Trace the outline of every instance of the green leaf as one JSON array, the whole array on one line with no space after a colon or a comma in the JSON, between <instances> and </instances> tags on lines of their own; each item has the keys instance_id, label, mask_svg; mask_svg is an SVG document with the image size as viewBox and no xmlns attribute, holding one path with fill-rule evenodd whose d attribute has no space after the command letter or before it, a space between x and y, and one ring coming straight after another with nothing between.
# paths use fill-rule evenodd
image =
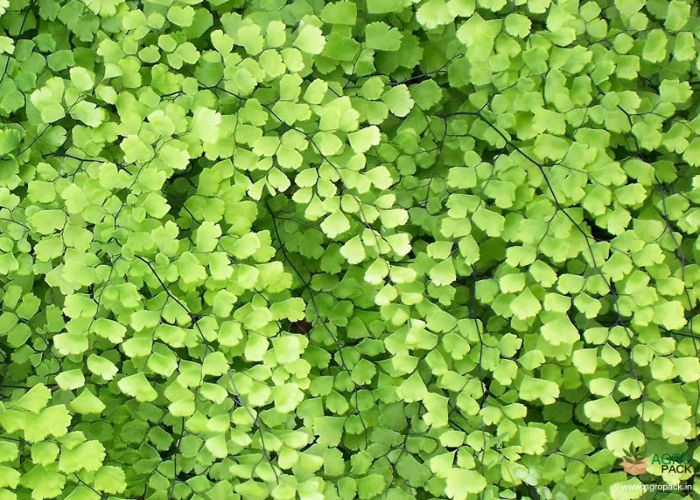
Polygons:
<instances>
[{"instance_id":1,"label":"green leaf","mask_svg":"<svg viewBox=\"0 0 700 500\"><path fill-rule=\"evenodd\" d=\"M52 442L39 442L33 444L31 448L31 457L34 464L43 465L54 463L59 454L59 448L57 444Z\"/></svg>"},{"instance_id":2,"label":"green leaf","mask_svg":"<svg viewBox=\"0 0 700 500\"><path fill-rule=\"evenodd\" d=\"M77 389L84 386L85 382L85 379L81 370L76 369L62 372L56 376L56 381L61 389L68 390L72 390Z\"/></svg>"},{"instance_id":3,"label":"green leaf","mask_svg":"<svg viewBox=\"0 0 700 500\"><path fill-rule=\"evenodd\" d=\"M358 480L357 485L358 497L363 500L373 498L383 492L386 486L386 484L384 476L377 474L371 474Z\"/></svg>"},{"instance_id":4,"label":"green leaf","mask_svg":"<svg viewBox=\"0 0 700 500\"><path fill-rule=\"evenodd\" d=\"M619 417L621 414L620 408L612 397L607 397L590 401L584 404L584 411L587 417L593 422L599 423L607 419L613 419Z\"/></svg>"},{"instance_id":5,"label":"green leaf","mask_svg":"<svg viewBox=\"0 0 700 500\"><path fill-rule=\"evenodd\" d=\"M383 22L379 21L368 24L365 29L366 43L367 47L372 49L384 51L397 51L400 47L402 39L402 34L395 28L391 27Z\"/></svg>"},{"instance_id":6,"label":"green leaf","mask_svg":"<svg viewBox=\"0 0 700 500\"><path fill-rule=\"evenodd\" d=\"M21 485L31 490L33 499L38 500L42 500L48 498L57 498L61 493L66 483L66 476L57 472L55 466L45 466L39 465L34 467L21 477Z\"/></svg>"},{"instance_id":7,"label":"green leaf","mask_svg":"<svg viewBox=\"0 0 700 500\"><path fill-rule=\"evenodd\" d=\"M88 369L92 372L106 380L110 380L117 374L118 370L116 366L109 360L95 354L91 354L87 361Z\"/></svg>"},{"instance_id":8,"label":"green leaf","mask_svg":"<svg viewBox=\"0 0 700 500\"><path fill-rule=\"evenodd\" d=\"M85 68L77 66L70 69L70 78L73 85L78 91L83 92L92 90L95 84L95 80L94 75L90 71Z\"/></svg>"},{"instance_id":9,"label":"green leaf","mask_svg":"<svg viewBox=\"0 0 700 500\"><path fill-rule=\"evenodd\" d=\"M185 6L171 5L167 13L167 19L172 23L178 26L184 27L191 26L194 20L195 12L193 8L189 6Z\"/></svg>"},{"instance_id":10,"label":"green leaf","mask_svg":"<svg viewBox=\"0 0 700 500\"><path fill-rule=\"evenodd\" d=\"M530 34L532 24L529 18L520 14L512 13L505 18L505 30L510 34L519 38L524 38Z\"/></svg>"},{"instance_id":11,"label":"green leaf","mask_svg":"<svg viewBox=\"0 0 700 500\"><path fill-rule=\"evenodd\" d=\"M123 393L133 397L138 401L149 402L155 400L158 394L148 381L143 373L138 373L123 378L118 381L118 387Z\"/></svg>"},{"instance_id":12,"label":"green leaf","mask_svg":"<svg viewBox=\"0 0 700 500\"><path fill-rule=\"evenodd\" d=\"M541 330L543 338L553 345L555 346L563 344L574 344L580 338L578 331L567 316L561 313L551 313L550 319L543 325Z\"/></svg>"},{"instance_id":13,"label":"green leaf","mask_svg":"<svg viewBox=\"0 0 700 500\"><path fill-rule=\"evenodd\" d=\"M344 0L332 3L327 3L321 12L321 20L326 23L352 26L356 24L357 10L356 4L347 0Z\"/></svg>"},{"instance_id":14,"label":"green leaf","mask_svg":"<svg viewBox=\"0 0 700 500\"><path fill-rule=\"evenodd\" d=\"M416 20L427 29L432 29L451 23L455 16L451 12L444 0L429 0L423 3L416 12Z\"/></svg>"},{"instance_id":15,"label":"green leaf","mask_svg":"<svg viewBox=\"0 0 700 500\"><path fill-rule=\"evenodd\" d=\"M449 498L456 500L465 500L470 494L476 494L486 489L487 483L483 476L473 470L468 470L457 468L451 468L447 474L446 480L447 484L445 492Z\"/></svg>"},{"instance_id":16,"label":"green leaf","mask_svg":"<svg viewBox=\"0 0 700 500\"><path fill-rule=\"evenodd\" d=\"M523 320L530 318L536 317L542 308L539 300L534 295L529 288L525 288L525 290L521 293L511 302L510 306L511 310L516 317Z\"/></svg>"},{"instance_id":17,"label":"green leaf","mask_svg":"<svg viewBox=\"0 0 700 500\"><path fill-rule=\"evenodd\" d=\"M38 413L47 406L47 404L51 397L51 391L43 384L37 384L28 391L13 405L17 408L27 410L34 413Z\"/></svg>"},{"instance_id":18,"label":"green leaf","mask_svg":"<svg viewBox=\"0 0 700 500\"><path fill-rule=\"evenodd\" d=\"M663 62L666 58L666 53L667 37L664 31L660 29L655 29L650 31L644 45L642 56L644 60L654 63L658 63Z\"/></svg>"},{"instance_id":19,"label":"green leaf","mask_svg":"<svg viewBox=\"0 0 700 500\"><path fill-rule=\"evenodd\" d=\"M400 117L406 116L411 110L413 108L414 102L408 89L405 84L395 86L390 90L382 95L382 101L386 103L392 113Z\"/></svg>"},{"instance_id":20,"label":"green leaf","mask_svg":"<svg viewBox=\"0 0 700 500\"><path fill-rule=\"evenodd\" d=\"M430 79L410 87L410 93L413 100L420 109L427 110L440 102L443 97L443 93L439 85L434 80Z\"/></svg>"},{"instance_id":21,"label":"green leaf","mask_svg":"<svg viewBox=\"0 0 700 500\"><path fill-rule=\"evenodd\" d=\"M371 126L349 134L348 137L352 149L357 153L363 153L369 150L373 146L378 145L381 137L379 129L375 126Z\"/></svg>"},{"instance_id":22,"label":"green leaf","mask_svg":"<svg viewBox=\"0 0 700 500\"><path fill-rule=\"evenodd\" d=\"M521 383L519 394L521 399L528 401L534 401L538 399L545 405L554 403L559 395L559 388L557 384L547 380L537 379L526 376Z\"/></svg>"},{"instance_id":23,"label":"green leaf","mask_svg":"<svg viewBox=\"0 0 700 500\"><path fill-rule=\"evenodd\" d=\"M561 160L567 155L569 148L568 142L564 139L547 134L541 134L536 138L534 149L537 155L542 159Z\"/></svg>"},{"instance_id":24,"label":"green leaf","mask_svg":"<svg viewBox=\"0 0 700 500\"><path fill-rule=\"evenodd\" d=\"M87 389L86 389L81 392L81 394L70 402L69 407L75 412L81 414L99 414L106 408L105 404Z\"/></svg>"},{"instance_id":25,"label":"green leaf","mask_svg":"<svg viewBox=\"0 0 700 500\"><path fill-rule=\"evenodd\" d=\"M321 224L321 228L323 231L329 238L334 239L341 234L347 232L350 228L350 224L348 219L342 211L338 210L327 216Z\"/></svg>"},{"instance_id":26,"label":"green leaf","mask_svg":"<svg viewBox=\"0 0 700 500\"><path fill-rule=\"evenodd\" d=\"M89 471L95 471L99 469L106 455L104 447L99 441L91 440L69 449L65 446L62 447L58 467L60 471L68 473L75 472L82 470Z\"/></svg>"},{"instance_id":27,"label":"green leaf","mask_svg":"<svg viewBox=\"0 0 700 500\"><path fill-rule=\"evenodd\" d=\"M14 461L17 457L19 453L17 445L13 443L6 441L0 441L0 463L9 462Z\"/></svg>"},{"instance_id":28,"label":"green leaf","mask_svg":"<svg viewBox=\"0 0 700 500\"><path fill-rule=\"evenodd\" d=\"M127 486L125 474L120 468L113 466L102 466L96 471L94 482L94 487L96 490L111 494L115 494L123 492Z\"/></svg>"},{"instance_id":29,"label":"green leaf","mask_svg":"<svg viewBox=\"0 0 700 500\"><path fill-rule=\"evenodd\" d=\"M326 43L326 39L323 35L322 31L317 27L312 25L305 25L300 30L293 44L294 46L307 53L316 55L321 53Z\"/></svg>"},{"instance_id":30,"label":"green leaf","mask_svg":"<svg viewBox=\"0 0 700 500\"><path fill-rule=\"evenodd\" d=\"M427 394L427 389L422 379L419 374L416 372L403 381L396 391L398 397L404 401L409 402L409 403L422 400Z\"/></svg>"}]
</instances>

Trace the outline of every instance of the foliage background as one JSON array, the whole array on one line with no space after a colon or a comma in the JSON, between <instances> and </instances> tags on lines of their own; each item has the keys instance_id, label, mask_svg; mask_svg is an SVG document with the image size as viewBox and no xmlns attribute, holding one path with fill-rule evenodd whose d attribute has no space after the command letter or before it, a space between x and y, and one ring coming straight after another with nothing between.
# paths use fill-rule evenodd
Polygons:
<instances>
[{"instance_id":1,"label":"foliage background","mask_svg":"<svg viewBox=\"0 0 700 500\"><path fill-rule=\"evenodd\" d=\"M322 1L236 0L0 0L0 495L0 499L299 499L637 498L644 492L622 488L641 481L622 472L618 461L630 446L652 453L694 453L696 463L700 368L697 323L700 133L697 107L699 7L689 0L402 0ZM642 482L691 483L695 499L700 489L689 475L664 474L653 464Z\"/></svg>"}]
</instances>

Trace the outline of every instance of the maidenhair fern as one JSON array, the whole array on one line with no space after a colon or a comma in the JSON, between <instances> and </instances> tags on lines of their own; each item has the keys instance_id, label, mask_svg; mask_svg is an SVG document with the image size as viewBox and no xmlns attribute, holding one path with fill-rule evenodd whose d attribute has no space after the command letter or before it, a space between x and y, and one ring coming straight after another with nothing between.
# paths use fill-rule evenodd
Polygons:
<instances>
[{"instance_id":1,"label":"maidenhair fern","mask_svg":"<svg viewBox=\"0 0 700 500\"><path fill-rule=\"evenodd\" d=\"M697 312L700 203L699 10L692 0L250 0L0 0L0 499L276 500L574 498L590 500L637 498L644 493L628 485L689 483L694 490L665 495L667 499L700 494L692 476L666 473L651 463L645 476L628 476L619 464L626 454L692 453L698 463L700 364Z\"/></svg>"}]
</instances>

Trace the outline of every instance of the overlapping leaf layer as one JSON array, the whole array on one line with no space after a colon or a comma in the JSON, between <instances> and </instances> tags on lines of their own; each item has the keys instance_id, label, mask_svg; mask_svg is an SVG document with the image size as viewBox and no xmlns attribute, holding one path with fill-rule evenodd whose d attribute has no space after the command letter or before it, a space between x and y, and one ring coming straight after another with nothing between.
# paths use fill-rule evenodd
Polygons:
<instances>
[{"instance_id":1,"label":"overlapping leaf layer","mask_svg":"<svg viewBox=\"0 0 700 500\"><path fill-rule=\"evenodd\" d=\"M696 85L700 82L698 5L690 0L339 0L206 0L0 0L0 499L301 499L636 498L644 494L618 465L630 446L661 454L697 452L700 369L697 323L700 137ZM652 480L676 485L693 477L666 473ZM651 465L647 477L661 475L660 465Z\"/></svg>"}]
</instances>

